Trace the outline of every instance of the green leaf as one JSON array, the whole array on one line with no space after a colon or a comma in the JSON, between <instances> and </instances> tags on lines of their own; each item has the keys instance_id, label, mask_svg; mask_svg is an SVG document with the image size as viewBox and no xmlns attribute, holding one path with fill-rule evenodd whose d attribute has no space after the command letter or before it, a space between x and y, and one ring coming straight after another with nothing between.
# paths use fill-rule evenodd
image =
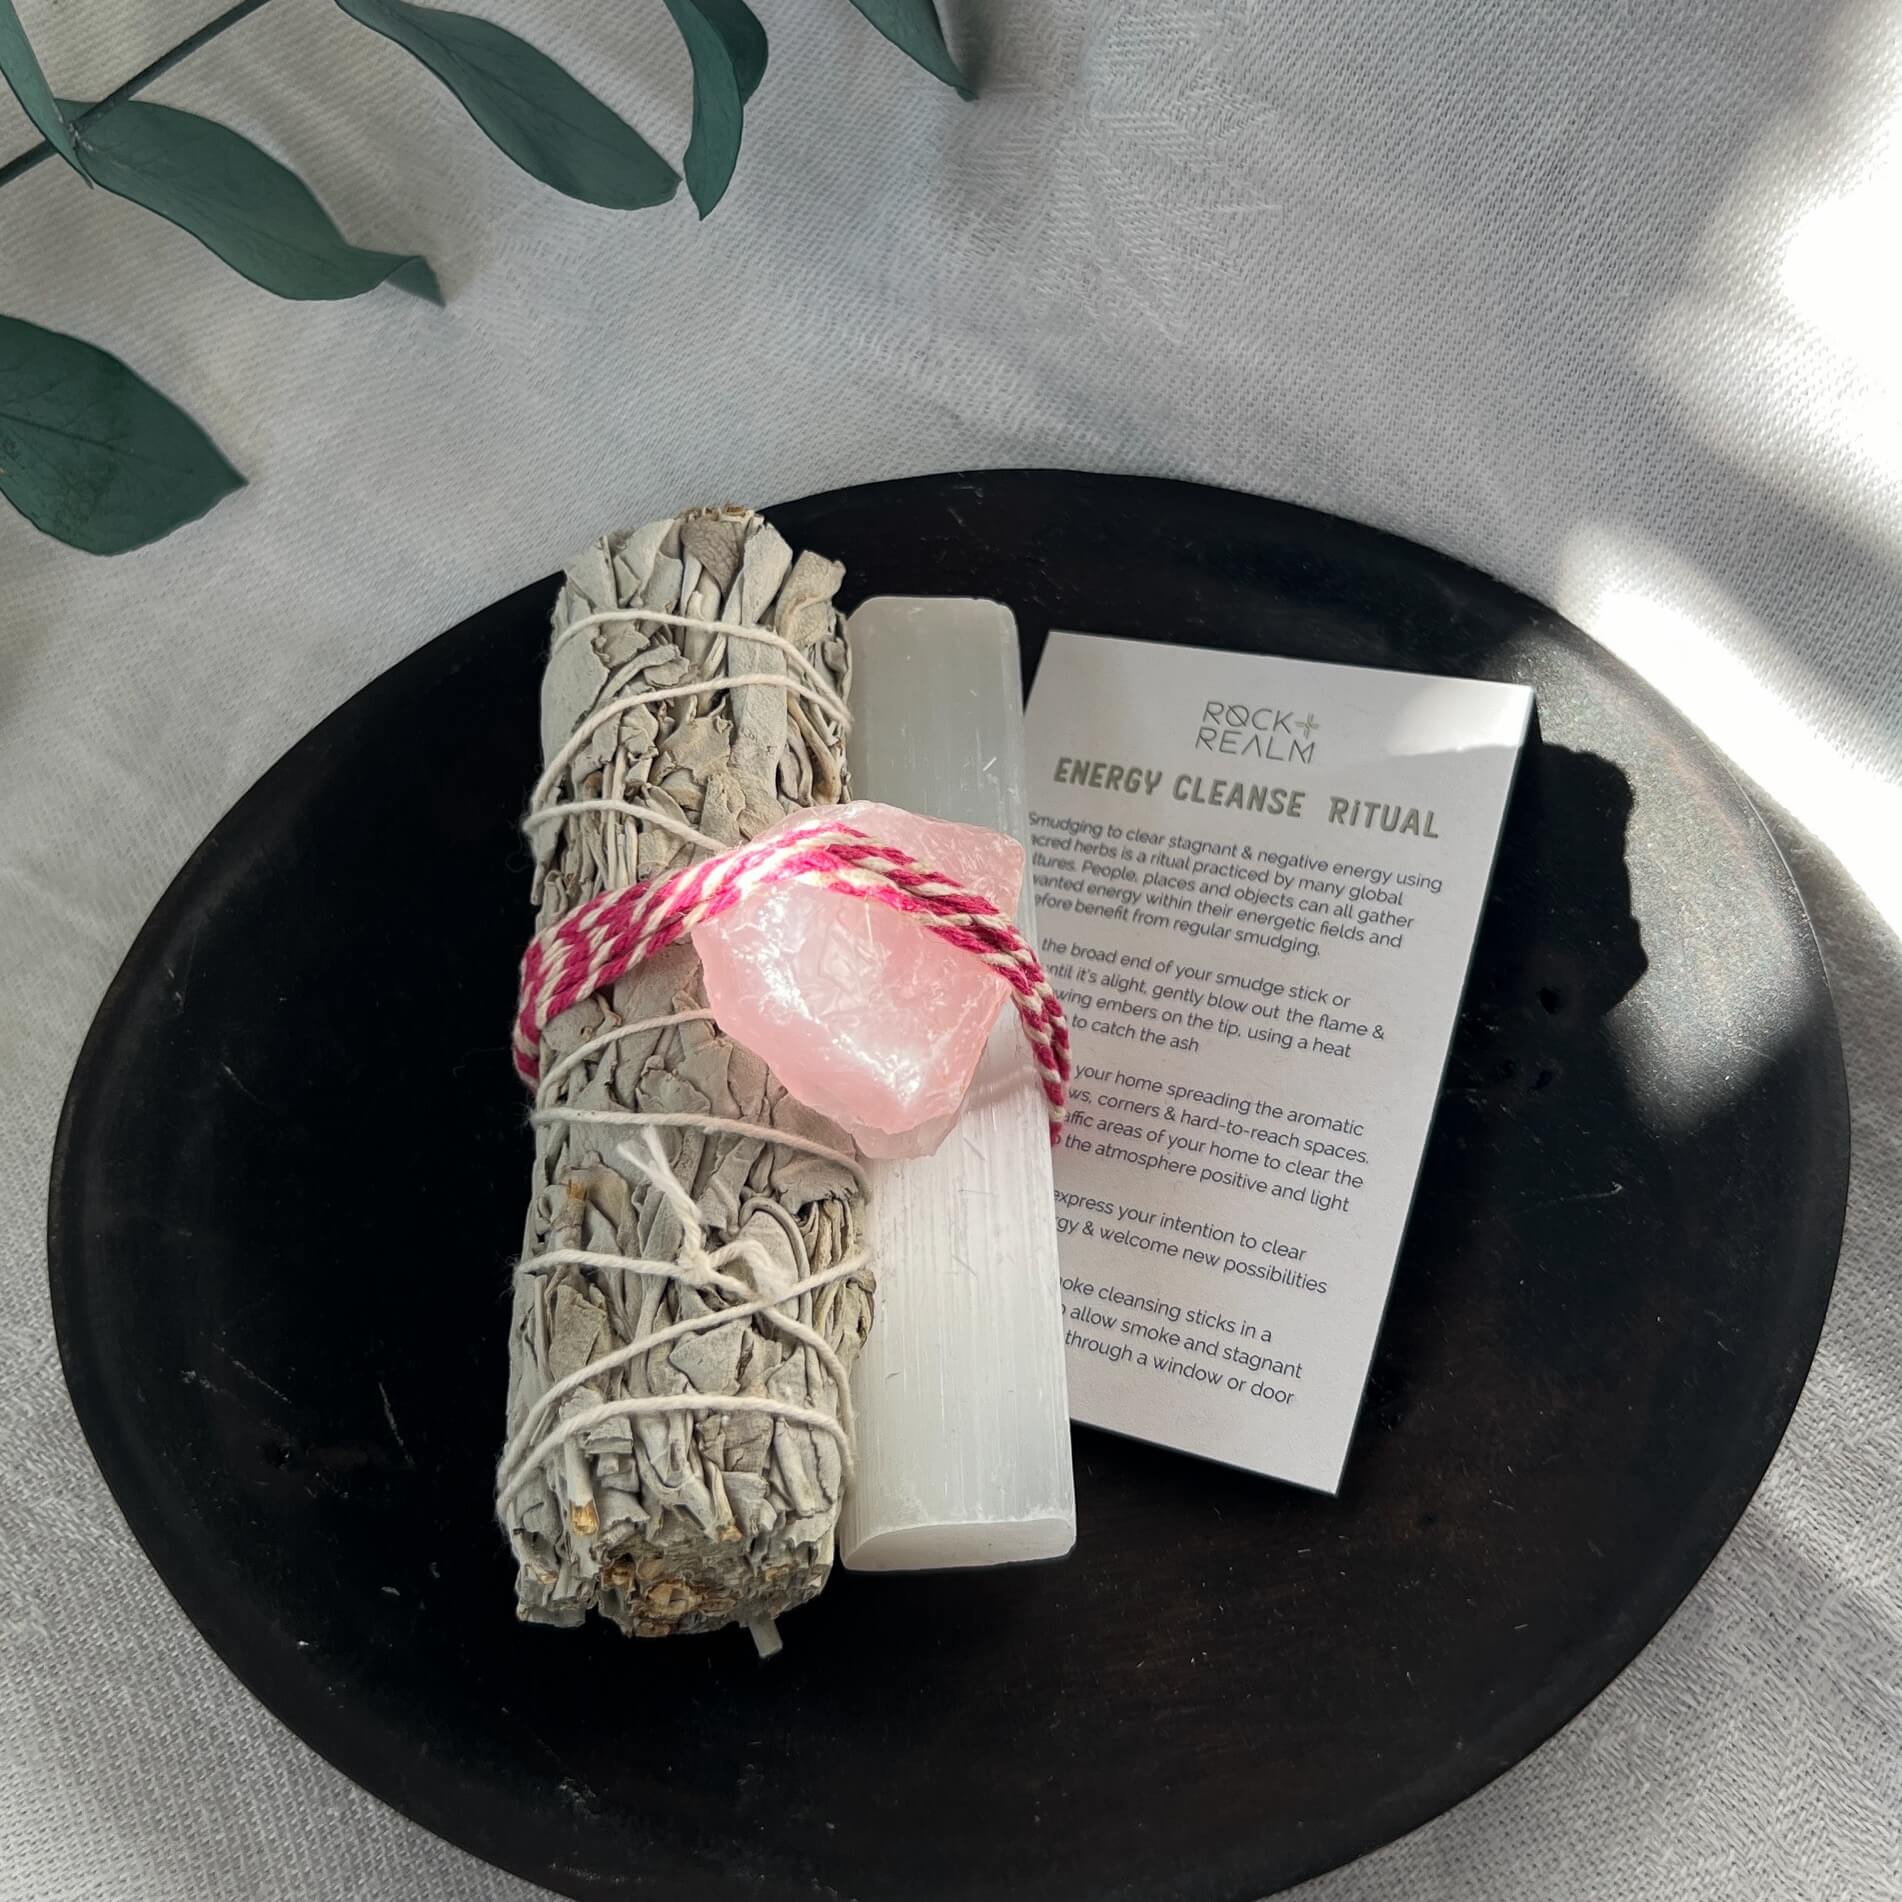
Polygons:
<instances>
[{"instance_id":1,"label":"green leaf","mask_svg":"<svg viewBox=\"0 0 1902 1902\"><path fill-rule=\"evenodd\" d=\"M694 74L692 134L682 163L687 183L700 216L706 217L723 197L736 165L741 141L744 104L756 88L767 64L767 41L763 27L742 0L664 0L688 49Z\"/></svg>"},{"instance_id":2,"label":"green leaf","mask_svg":"<svg viewBox=\"0 0 1902 1902\"><path fill-rule=\"evenodd\" d=\"M421 257L358 248L345 239L301 179L258 147L221 123L165 106L129 100L85 123L80 148L83 168L97 184L160 215L191 234L241 274L279 296L291 299L333 299L357 296L388 280L439 305L443 301L433 273ZM89 110L77 101L62 101L72 115Z\"/></svg>"},{"instance_id":3,"label":"green leaf","mask_svg":"<svg viewBox=\"0 0 1902 1902\"><path fill-rule=\"evenodd\" d=\"M465 14L392 0L337 0L345 13L404 47L447 85L490 139L526 172L572 197L617 209L644 208L670 199L679 179L663 158L608 107L534 46L488 22Z\"/></svg>"},{"instance_id":4,"label":"green leaf","mask_svg":"<svg viewBox=\"0 0 1902 1902\"><path fill-rule=\"evenodd\" d=\"M397 288L442 307L444 301L438 282L427 260L419 255L411 255L401 262L386 281Z\"/></svg>"},{"instance_id":5,"label":"green leaf","mask_svg":"<svg viewBox=\"0 0 1902 1902\"><path fill-rule=\"evenodd\" d=\"M13 0L0 0L0 70L27 116L49 145L75 169L80 170L72 130L62 115L17 14Z\"/></svg>"},{"instance_id":6,"label":"green leaf","mask_svg":"<svg viewBox=\"0 0 1902 1902\"><path fill-rule=\"evenodd\" d=\"M764 26L741 0L701 0L701 9L714 23L731 53L743 102L750 100L764 75L768 58L768 42Z\"/></svg>"},{"instance_id":7,"label":"green leaf","mask_svg":"<svg viewBox=\"0 0 1902 1902\"><path fill-rule=\"evenodd\" d=\"M200 516L244 482L198 425L115 357L81 340L11 317L0 316L0 491L29 521L63 542L91 553L113 554L145 544Z\"/></svg>"},{"instance_id":8,"label":"green leaf","mask_svg":"<svg viewBox=\"0 0 1902 1902\"><path fill-rule=\"evenodd\" d=\"M932 0L851 0L858 10L876 29L924 69L969 100L976 97L949 53Z\"/></svg>"}]
</instances>

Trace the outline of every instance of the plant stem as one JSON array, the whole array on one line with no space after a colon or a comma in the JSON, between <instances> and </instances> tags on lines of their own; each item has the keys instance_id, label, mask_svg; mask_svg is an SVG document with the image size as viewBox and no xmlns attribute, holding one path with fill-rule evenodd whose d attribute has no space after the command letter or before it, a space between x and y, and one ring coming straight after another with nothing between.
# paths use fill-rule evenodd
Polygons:
<instances>
[{"instance_id":1,"label":"plant stem","mask_svg":"<svg viewBox=\"0 0 1902 1902\"><path fill-rule=\"evenodd\" d=\"M268 0L237 0L235 4L164 53L72 121L75 131L97 116L102 115L135 94L217 36L266 4ZM0 187L34 168L52 155L52 148L43 141L0 166Z\"/></svg>"}]
</instances>

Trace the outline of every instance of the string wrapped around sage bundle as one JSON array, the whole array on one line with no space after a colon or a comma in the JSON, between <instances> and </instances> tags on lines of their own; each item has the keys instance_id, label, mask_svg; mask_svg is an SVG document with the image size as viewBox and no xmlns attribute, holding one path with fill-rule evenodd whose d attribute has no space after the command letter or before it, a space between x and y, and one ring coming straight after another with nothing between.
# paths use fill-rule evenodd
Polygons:
<instances>
[{"instance_id":1,"label":"string wrapped around sage bundle","mask_svg":"<svg viewBox=\"0 0 1902 1902\"><path fill-rule=\"evenodd\" d=\"M631 1635L654 1636L746 1623L769 1649L772 1620L825 1584L851 1455L848 1372L871 1323L873 1278L863 1250L864 1178L848 1137L787 1094L758 1059L720 1033L707 1011L697 955L684 939L654 954L545 1024L536 1079L534 1177L510 1324L508 1435L498 1474L498 1514L518 1561L518 1616L572 1626L594 1608ZM567 569L541 694L544 771L529 812L538 924L544 932L579 906L744 843L791 812L844 798L849 652L834 598L844 570L789 545L750 510L699 510L601 541Z\"/></svg>"}]
</instances>

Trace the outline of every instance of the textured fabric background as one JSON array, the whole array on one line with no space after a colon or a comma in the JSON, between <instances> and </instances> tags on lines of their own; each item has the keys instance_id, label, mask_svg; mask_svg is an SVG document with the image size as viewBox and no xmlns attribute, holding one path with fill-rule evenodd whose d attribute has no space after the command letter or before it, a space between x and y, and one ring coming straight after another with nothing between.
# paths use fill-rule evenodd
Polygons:
<instances>
[{"instance_id":1,"label":"textured fabric background","mask_svg":"<svg viewBox=\"0 0 1902 1902\"><path fill-rule=\"evenodd\" d=\"M1902 349L1895 322L1902 195L1902 7L1893 0L1358 0L947 0L953 38L985 95L968 108L902 63L840 0L758 0L774 43L732 198L704 228L688 207L620 217L546 193L497 156L415 64L317 0L277 0L162 81L152 97L224 115L297 164L359 241L429 253L451 297L445 314L388 291L346 306L284 305L238 281L187 238L47 164L0 194L1 307L114 348L208 423L254 485L170 542L106 563L0 518L0 1613L0 1897L483 1902L530 1893L402 1822L316 1760L230 1680L156 1583L94 1474L59 1381L44 1290L43 1189L59 1096L95 1002L151 903L215 818L315 719L414 645L610 528L698 499L770 500L869 477L1008 461L1174 473L1294 498L1420 538L1547 598L1660 682L1776 802L1837 981L1859 1128L1839 1293L1807 1395L1763 1494L1699 1591L1632 1672L1534 1760L1419 1835L1314 1887L1321 1902L1753 1902L1902 1897L1902 956ZM532 33L671 152L684 144L689 81L660 7L474 0ZM170 0L24 6L60 90L102 92L214 9Z\"/></svg>"}]
</instances>

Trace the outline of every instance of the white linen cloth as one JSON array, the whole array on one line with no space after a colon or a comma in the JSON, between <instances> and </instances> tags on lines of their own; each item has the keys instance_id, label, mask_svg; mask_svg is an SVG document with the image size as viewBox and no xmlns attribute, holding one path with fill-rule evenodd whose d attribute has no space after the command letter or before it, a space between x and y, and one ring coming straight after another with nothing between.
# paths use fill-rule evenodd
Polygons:
<instances>
[{"instance_id":1,"label":"white linen cloth","mask_svg":"<svg viewBox=\"0 0 1902 1902\"><path fill-rule=\"evenodd\" d=\"M1902 913L1902 4L1835 0L1363 0L944 0L952 39L983 88L969 107L903 62L840 0L758 0L773 46L730 200L702 227L687 204L626 216L566 202L511 167L414 62L331 7L277 0L166 76L149 96L226 118L298 166L356 240L430 255L451 299L443 314L388 290L344 305L286 305L240 281L188 238L48 164L0 192L1 309L102 342L196 413L253 482L205 521L142 553L106 562L61 548L0 513L0 1593L0 1893L8 1902L519 1899L532 1893L402 1821L316 1759L243 1691L187 1625L132 1544L86 1454L56 1370L44 1287L43 1190L60 1094L95 1002L151 904L220 813L316 719L410 648L614 527L708 497L769 501L876 476L1009 462L1178 474L1295 499L1417 537L1544 597L1656 679L1792 815L1783 829L1834 970L1858 1123L1855 1179L1837 1296L1810 1387L1767 1485L1707 1579L1642 1660L1566 1733L1473 1802L1311 1891L1322 1902L1839 1902L1902 1895ZM685 144L688 72L660 8L466 0L537 39L671 153ZM57 90L101 92L216 10L201 0L24 5Z\"/></svg>"}]
</instances>

